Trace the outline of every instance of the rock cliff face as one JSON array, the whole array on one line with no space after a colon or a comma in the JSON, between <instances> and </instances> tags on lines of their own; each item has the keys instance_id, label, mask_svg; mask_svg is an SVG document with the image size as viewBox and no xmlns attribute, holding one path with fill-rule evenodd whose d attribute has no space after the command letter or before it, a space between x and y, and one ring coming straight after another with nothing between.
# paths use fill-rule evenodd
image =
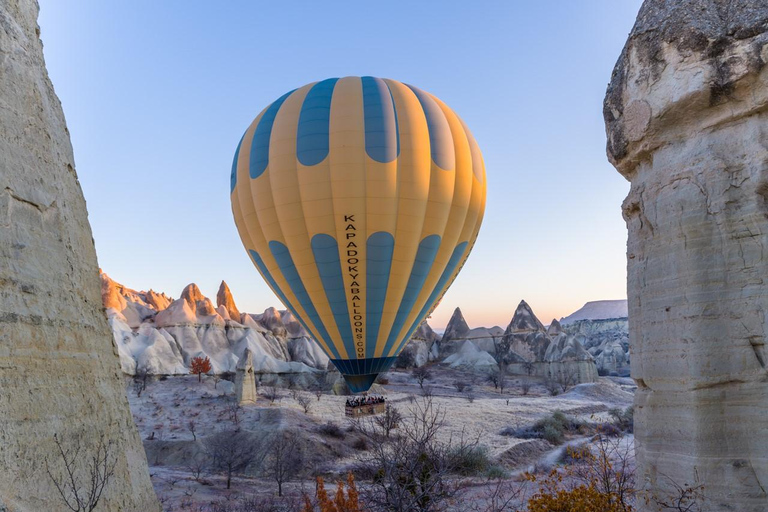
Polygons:
<instances>
[{"instance_id":1,"label":"rock cliff face","mask_svg":"<svg viewBox=\"0 0 768 512\"><path fill-rule=\"evenodd\" d=\"M217 298L218 307L214 308L211 300L204 296L195 283L186 286L177 301L161 294L167 307L161 309L155 306L164 302L150 302L150 292L136 291L117 283L102 272L102 298L118 349L123 372L131 375L141 368L152 374L188 374L190 361L195 357L209 357L215 373L234 372L246 349L250 350L251 365L257 373L286 374L313 373L327 368L329 360L291 313L270 308L260 315L240 313L226 283L222 281Z\"/></svg>"},{"instance_id":2,"label":"rock cliff face","mask_svg":"<svg viewBox=\"0 0 768 512\"><path fill-rule=\"evenodd\" d=\"M760 433L768 432L768 373L765 366L768 258L763 257L768 237L768 4L755 0L646 0L615 68L604 103L608 158L632 184L622 209L628 228L628 286L632 376L637 382L635 421L639 486L659 495L670 491L671 483L703 483L710 510L764 511L768 505L768 444Z\"/></svg>"},{"instance_id":3,"label":"rock cliff face","mask_svg":"<svg viewBox=\"0 0 768 512\"><path fill-rule=\"evenodd\" d=\"M61 106L45 70L37 20L38 5L32 0L3 0L0 7L0 391L0 510L12 512L62 511L65 507L46 472L46 458L54 474L64 470L52 438L55 434L67 450L80 437L84 456L92 455L100 435L112 443L116 464L114 478L106 489L99 504L99 511L117 512L160 511L149 478L145 455L129 410L117 355L101 305L96 256L84 200L75 172L73 154Z\"/></svg>"}]
</instances>

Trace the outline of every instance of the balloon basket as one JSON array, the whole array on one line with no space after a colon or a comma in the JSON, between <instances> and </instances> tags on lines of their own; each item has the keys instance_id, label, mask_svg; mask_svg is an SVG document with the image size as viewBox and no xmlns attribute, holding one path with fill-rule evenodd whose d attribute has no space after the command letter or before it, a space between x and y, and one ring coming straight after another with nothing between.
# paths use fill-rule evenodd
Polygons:
<instances>
[{"instance_id":1,"label":"balloon basket","mask_svg":"<svg viewBox=\"0 0 768 512\"><path fill-rule=\"evenodd\" d=\"M364 395L348 399L345 405L345 416L349 418L356 418L375 415L386 412L387 404L386 400L382 397L369 397Z\"/></svg>"}]
</instances>

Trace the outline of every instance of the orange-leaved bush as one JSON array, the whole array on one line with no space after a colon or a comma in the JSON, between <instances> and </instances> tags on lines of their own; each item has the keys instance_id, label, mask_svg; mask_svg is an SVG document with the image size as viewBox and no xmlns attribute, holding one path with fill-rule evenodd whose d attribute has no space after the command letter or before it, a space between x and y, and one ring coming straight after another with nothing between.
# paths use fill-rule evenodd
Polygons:
<instances>
[{"instance_id":1,"label":"orange-leaved bush","mask_svg":"<svg viewBox=\"0 0 768 512\"><path fill-rule=\"evenodd\" d=\"M196 357L191 360L190 369L190 374L197 374L199 378L199 382L201 382L201 377L203 373L207 373L212 370L212 366L209 358L207 357Z\"/></svg>"},{"instance_id":2,"label":"orange-leaved bush","mask_svg":"<svg viewBox=\"0 0 768 512\"><path fill-rule=\"evenodd\" d=\"M329 512L363 512L359 502L359 498L353 476L351 472L347 475L347 491L345 496L343 480L337 483L337 491L333 500L330 499L324 486L324 480L320 477L317 478L316 494L317 506L317 510L308 496L304 496L304 506L302 512Z\"/></svg>"}]
</instances>

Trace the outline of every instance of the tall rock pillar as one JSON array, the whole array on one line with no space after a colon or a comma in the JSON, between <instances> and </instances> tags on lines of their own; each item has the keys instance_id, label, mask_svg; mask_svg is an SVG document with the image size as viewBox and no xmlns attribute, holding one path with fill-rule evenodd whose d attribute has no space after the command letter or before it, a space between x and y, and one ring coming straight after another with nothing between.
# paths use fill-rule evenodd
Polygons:
<instances>
[{"instance_id":1,"label":"tall rock pillar","mask_svg":"<svg viewBox=\"0 0 768 512\"><path fill-rule=\"evenodd\" d=\"M81 454L73 461L81 478L100 438L111 444L109 460L116 460L114 476L105 490L97 509L104 512L154 512L160 510L150 483L145 454L129 410L116 349L101 303L99 273L85 202L74 169L73 153L60 103L55 94L45 68L37 21L38 7L34 0L0 0L0 511L27 512L66 510L45 468L58 475L64 470L53 439L55 434L65 449L74 448L80 438Z\"/></svg>"},{"instance_id":2,"label":"tall rock pillar","mask_svg":"<svg viewBox=\"0 0 768 512\"><path fill-rule=\"evenodd\" d=\"M612 75L604 106L609 160L632 185L622 209L629 231L627 250L631 370L638 387L635 401L637 486L659 496L672 493L672 483L704 486L708 509L747 512L768 511L768 383L766 341L768 325L768 37L768 4L763 0L646 0ZM643 510L656 510L653 505L641 505Z\"/></svg>"}]
</instances>

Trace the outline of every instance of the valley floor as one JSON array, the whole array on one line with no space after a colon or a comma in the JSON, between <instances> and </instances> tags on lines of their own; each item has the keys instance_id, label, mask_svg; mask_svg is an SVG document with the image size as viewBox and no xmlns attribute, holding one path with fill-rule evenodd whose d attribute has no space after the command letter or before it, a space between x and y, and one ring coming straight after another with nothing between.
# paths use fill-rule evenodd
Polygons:
<instances>
[{"instance_id":1,"label":"valley floor","mask_svg":"<svg viewBox=\"0 0 768 512\"><path fill-rule=\"evenodd\" d=\"M304 473L283 486L283 493L296 499L304 492L313 495L315 490L314 475L321 475L331 483L355 468L370 450L344 412L346 397L324 394L318 398L314 393L284 389L261 388L258 404L235 408L233 383L205 376L200 383L195 375L154 379L139 396L132 380L126 381L131 409L145 447L155 490L166 511L199 510L212 503L254 496L266 502L273 500L277 493L277 484L259 472L247 469L233 479L228 491L222 473L205 466L205 440L222 433L245 433L257 443L287 430L304 448ZM528 394L523 394L523 377L510 377L502 394L481 375L432 365L431 376L421 388L410 371L391 371L386 376L389 382L377 388L407 419L425 392L431 395L433 405L444 413L444 425L439 432L440 440L446 442L460 438L473 440L486 448L489 458L509 477L541 465L550 465L559 460L564 448L554 446L540 439L526 440L502 433L527 427L559 410L576 420L595 423L607 420L609 409L631 406L634 388L631 379L602 378L596 383L579 385L552 397L541 381L533 379ZM466 481L472 490L464 496L483 497L493 485L485 477ZM299 403L302 396L308 404L308 413ZM458 391L462 383L473 391ZM263 395L278 395L273 402ZM335 487L328 484L331 494Z\"/></svg>"}]
</instances>

